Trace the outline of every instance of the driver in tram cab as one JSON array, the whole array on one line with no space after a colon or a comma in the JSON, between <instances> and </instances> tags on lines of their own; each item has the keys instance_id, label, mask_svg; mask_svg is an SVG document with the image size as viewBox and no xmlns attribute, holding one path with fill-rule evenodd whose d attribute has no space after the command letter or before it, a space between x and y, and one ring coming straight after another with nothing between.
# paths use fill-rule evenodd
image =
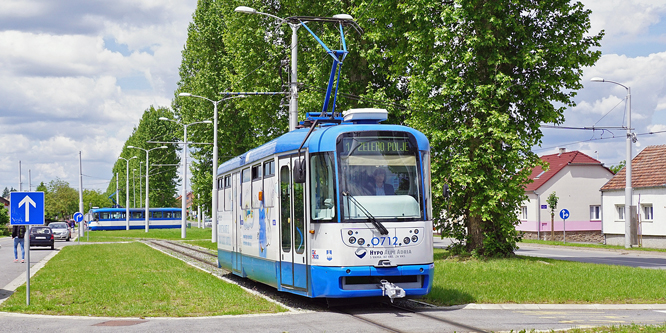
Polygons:
<instances>
[{"instance_id":1,"label":"driver in tram cab","mask_svg":"<svg viewBox=\"0 0 666 333\"><path fill-rule=\"evenodd\" d=\"M382 167L374 169L372 180L367 184L367 188L371 195L394 195L395 193L393 186L385 183L386 177L386 170Z\"/></svg>"}]
</instances>

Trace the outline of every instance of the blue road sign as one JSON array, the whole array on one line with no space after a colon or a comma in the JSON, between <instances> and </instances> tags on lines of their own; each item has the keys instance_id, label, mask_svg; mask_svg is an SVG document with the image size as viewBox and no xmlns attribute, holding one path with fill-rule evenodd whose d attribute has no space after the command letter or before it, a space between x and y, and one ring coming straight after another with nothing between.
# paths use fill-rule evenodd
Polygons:
<instances>
[{"instance_id":1,"label":"blue road sign","mask_svg":"<svg viewBox=\"0 0 666 333\"><path fill-rule=\"evenodd\" d=\"M568 210L566 209L562 209L559 214L561 218L565 220L569 218L570 214Z\"/></svg>"},{"instance_id":2,"label":"blue road sign","mask_svg":"<svg viewBox=\"0 0 666 333\"><path fill-rule=\"evenodd\" d=\"M10 192L10 225L43 225L45 222L45 207L44 192Z\"/></svg>"},{"instance_id":3,"label":"blue road sign","mask_svg":"<svg viewBox=\"0 0 666 333\"><path fill-rule=\"evenodd\" d=\"M83 219L83 214L80 212L76 212L73 216L74 220L78 223L82 221Z\"/></svg>"}]
</instances>

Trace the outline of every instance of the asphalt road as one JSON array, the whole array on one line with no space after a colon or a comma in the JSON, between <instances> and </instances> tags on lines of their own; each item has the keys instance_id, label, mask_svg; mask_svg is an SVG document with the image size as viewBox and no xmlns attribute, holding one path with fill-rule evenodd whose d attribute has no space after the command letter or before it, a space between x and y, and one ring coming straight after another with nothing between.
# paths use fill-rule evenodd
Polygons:
<instances>
[{"instance_id":1,"label":"asphalt road","mask_svg":"<svg viewBox=\"0 0 666 333\"><path fill-rule=\"evenodd\" d=\"M426 308L419 314L378 307L345 307L346 313L328 312L297 311L276 315L226 316L197 318L111 318L31 315L0 312L0 332L17 332L47 330L51 332L104 332L113 331L134 332L152 332L213 331L240 332L254 331L271 332L384 332L388 330L372 323L378 323L390 327L397 332L497 332L527 330L556 330L611 325L624 325L633 323L654 325L666 322L666 304L595 305L591 304L469 304L464 306ZM627 251L579 250L533 246L529 244L519 250L519 255L531 255L568 260L577 258L591 262L624 264L639 267L663 268L665 256L661 256L641 253L635 256ZM25 276L25 264L14 264L10 238L2 238L0 242L0 285L6 285L8 279L16 282L21 275ZM59 250L32 249L33 266L39 259L43 261L33 267L37 268ZM77 242L55 242L58 249ZM439 247L446 246L447 240L436 239L435 244Z\"/></svg>"}]
</instances>

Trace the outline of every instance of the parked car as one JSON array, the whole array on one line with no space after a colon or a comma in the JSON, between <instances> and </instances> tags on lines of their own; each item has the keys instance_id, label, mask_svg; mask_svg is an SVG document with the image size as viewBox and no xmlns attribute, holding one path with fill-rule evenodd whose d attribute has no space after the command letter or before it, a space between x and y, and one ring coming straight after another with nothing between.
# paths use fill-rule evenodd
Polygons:
<instances>
[{"instance_id":1,"label":"parked car","mask_svg":"<svg viewBox=\"0 0 666 333\"><path fill-rule=\"evenodd\" d=\"M54 235L54 239L61 240L70 241L71 237L71 230L67 222L53 222L48 225L52 230Z\"/></svg>"},{"instance_id":2,"label":"parked car","mask_svg":"<svg viewBox=\"0 0 666 333\"><path fill-rule=\"evenodd\" d=\"M203 227L206 228L212 228L212 219L210 218L205 218L203 222Z\"/></svg>"},{"instance_id":3,"label":"parked car","mask_svg":"<svg viewBox=\"0 0 666 333\"><path fill-rule=\"evenodd\" d=\"M53 232L51 228L47 226L34 226L30 228L30 246L49 246L54 250L54 236Z\"/></svg>"}]
</instances>

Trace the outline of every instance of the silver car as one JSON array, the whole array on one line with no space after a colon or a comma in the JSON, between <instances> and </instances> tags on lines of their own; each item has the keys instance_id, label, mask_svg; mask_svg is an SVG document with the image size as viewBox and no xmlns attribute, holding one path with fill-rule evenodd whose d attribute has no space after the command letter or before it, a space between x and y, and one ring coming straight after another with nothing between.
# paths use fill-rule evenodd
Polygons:
<instances>
[{"instance_id":1,"label":"silver car","mask_svg":"<svg viewBox=\"0 0 666 333\"><path fill-rule=\"evenodd\" d=\"M53 222L48 225L52 230L54 235L54 239L61 240L70 241L71 237L71 231L67 223L65 222Z\"/></svg>"}]
</instances>

